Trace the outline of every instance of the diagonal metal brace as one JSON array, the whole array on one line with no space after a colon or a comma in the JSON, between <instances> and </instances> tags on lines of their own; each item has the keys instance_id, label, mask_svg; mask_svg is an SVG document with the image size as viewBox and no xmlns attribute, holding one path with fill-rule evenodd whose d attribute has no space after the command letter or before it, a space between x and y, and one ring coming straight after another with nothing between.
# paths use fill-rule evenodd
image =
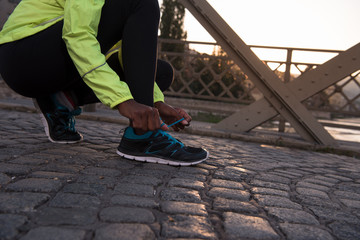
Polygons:
<instances>
[{"instance_id":1,"label":"diagonal metal brace","mask_svg":"<svg viewBox=\"0 0 360 240\"><path fill-rule=\"evenodd\" d=\"M341 80L360 69L360 42L358 44L343 52L316 68L303 74L290 83L286 83L286 85L296 96L301 102ZM218 123L215 128L221 129L234 130L243 132L248 131L275 117L278 113L267 101L267 100L263 98L245 107L240 109L232 115Z\"/></svg>"},{"instance_id":2,"label":"diagonal metal brace","mask_svg":"<svg viewBox=\"0 0 360 240\"><path fill-rule=\"evenodd\" d=\"M222 47L233 61L243 70L254 83L268 101L295 129L303 138L311 142L327 145L336 145L336 141L331 136L301 103L290 90L281 81L271 70L270 68L261 62L261 61L220 16L206 0L179 0L193 15Z\"/></svg>"}]
</instances>

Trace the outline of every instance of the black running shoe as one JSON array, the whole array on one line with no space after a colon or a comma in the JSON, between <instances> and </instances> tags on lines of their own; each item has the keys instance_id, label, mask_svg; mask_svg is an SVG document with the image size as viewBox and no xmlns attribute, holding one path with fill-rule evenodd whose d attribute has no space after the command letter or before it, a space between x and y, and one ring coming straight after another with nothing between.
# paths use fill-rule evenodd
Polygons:
<instances>
[{"instance_id":1,"label":"black running shoe","mask_svg":"<svg viewBox=\"0 0 360 240\"><path fill-rule=\"evenodd\" d=\"M153 132L149 132L144 135L140 136L134 134L133 128L127 127L121 141L116 153L125 158L138 161L165 164L177 166L188 166L197 164L203 162L208 158L209 154L205 149L186 146L183 143L176 139L166 132L162 130L158 130Z\"/></svg>"},{"instance_id":2,"label":"black running shoe","mask_svg":"<svg viewBox=\"0 0 360 240\"><path fill-rule=\"evenodd\" d=\"M34 105L38 110L40 114L41 119L44 126L45 132L51 142L56 143L68 144L69 143L75 143L79 142L83 140L83 136L75 130L75 117L81 113L80 107L70 112L66 107L60 106L56 106L55 110L47 112L43 110L40 106L39 102L34 98Z\"/></svg>"}]
</instances>

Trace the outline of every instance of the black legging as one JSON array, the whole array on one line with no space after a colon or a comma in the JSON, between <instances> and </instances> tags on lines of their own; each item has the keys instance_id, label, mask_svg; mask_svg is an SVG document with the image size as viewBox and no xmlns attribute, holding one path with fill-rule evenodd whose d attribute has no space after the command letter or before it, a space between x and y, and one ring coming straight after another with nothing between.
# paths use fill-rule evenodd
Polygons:
<instances>
[{"instance_id":1,"label":"black legging","mask_svg":"<svg viewBox=\"0 0 360 240\"><path fill-rule=\"evenodd\" d=\"M157 0L106 0L102 12L97 38L101 47L101 52L105 54L115 43L122 39L122 54L124 70L122 70L116 56L111 57L108 62L111 68L120 76L121 80L126 81L134 98L138 102L153 107L153 85L155 79L162 92L169 87L173 78L173 68L167 63L157 59L157 40L159 17L159 6ZM13 42L0 45L0 73L7 84L15 91L24 96L35 98L44 97L59 91L72 90L78 98L79 106L99 101L91 89L83 82L68 53L64 42L61 37L63 22L61 21L41 32L29 37Z\"/></svg>"}]
</instances>

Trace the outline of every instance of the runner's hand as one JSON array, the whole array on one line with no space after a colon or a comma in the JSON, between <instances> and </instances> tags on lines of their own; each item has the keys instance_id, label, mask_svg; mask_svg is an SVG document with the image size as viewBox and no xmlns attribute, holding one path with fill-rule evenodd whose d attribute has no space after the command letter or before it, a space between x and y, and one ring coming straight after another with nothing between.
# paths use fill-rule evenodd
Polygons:
<instances>
[{"instance_id":1,"label":"runner's hand","mask_svg":"<svg viewBox=\"0 0 360 240\"><path fill-rule=\"evenodd\" d=\"M144 133L148 131L153 131L159 129L162 122L161 123L159 112L156 108L150 107L136 102L136 101L132 99L121 103L117 106L119 113L130 120L130 124L134 129ZM166 131L169 128L164 124L161 129Z\"/></svg>"},{"instance_id":2,"label":"runner's hand","mask_svg":"<svg viewBox=\"0 0 360 240\"><path fill-rule=\"evenodd\" d=\"M158 111L162 119L166 124L170 124L173 123L182 118L184 118L184 120L172 126L172 128L176 131L178 131L185 128L185 126L189 126L192 119L191 118L186 112L186 111L180 108L175 108L163 102L157 102L154 104Z\"/></svg>"}]
</instances>

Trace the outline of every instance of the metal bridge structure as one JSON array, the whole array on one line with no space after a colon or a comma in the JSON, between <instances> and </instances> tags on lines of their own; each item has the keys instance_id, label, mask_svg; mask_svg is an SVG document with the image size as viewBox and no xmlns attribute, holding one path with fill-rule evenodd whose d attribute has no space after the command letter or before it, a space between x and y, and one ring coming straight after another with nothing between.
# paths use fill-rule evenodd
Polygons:
<instances>
[{"instance_id":1,"label":"metal bridge structure","mask_svg":"<svg viewBox=\"0 0 360 240\"><path fill-rule=\"evenodd\" d=\"M224 50L228 55L245 73L262 93L264 97L251 104L238 110L232 115L215 125L216 129L231 131L249 131L259 125L269 120L278 114L291 124L291 125L302 138L312 143L329 146L334 146L338 144L334 139L303 104L304 101L312 96L360 69L360 43L341 53L325 63L316 67L316 68L306 72L291 82L284 82L263 62L253 52L206 0L179 0L208 32Z\"/></svg>"}]
</instances>

